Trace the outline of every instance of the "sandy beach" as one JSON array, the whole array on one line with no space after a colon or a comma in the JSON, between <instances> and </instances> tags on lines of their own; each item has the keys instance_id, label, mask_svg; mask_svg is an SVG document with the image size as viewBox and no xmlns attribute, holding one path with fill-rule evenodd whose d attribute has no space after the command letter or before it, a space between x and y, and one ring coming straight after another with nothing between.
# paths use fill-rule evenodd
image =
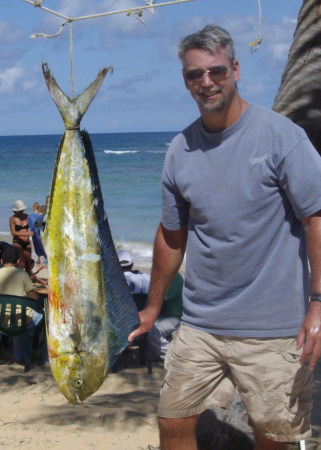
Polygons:
<instances>
[{"instance_id":1,"label":"sandy beach","mask_svg":"<svg viewBox=\"0 0 321 450\"><path fill-rule=\"evenodd\" d=\"M0 445L8 449L73 449L136 450L147 449L148 444L158 446L158 432L155 413L158 401L158 396L164 372L162 364L153 364L153 374L147 374L147 367L140 367L138 350L132 349L125 358L121 359L119 372L108 375L100 389L82 404L73 405L68 403L58 389L48 366L34 366L30 372L24 373L23 366L0 359L0 390L2 407L0 414ZM11 234L0 233L0 240L11 243ZM47 278L47 266L37 274L41 278Z\"/></svg>"},{"instance_id":2,"label":"sandy beach","mask_svg":"<svg viewBox=\"0 0 321 450\"><path fill-rule=\"evenodd\" d=\"M82 404L73 405L68 403L58 389L48 367L36 367L25 374L22 366L5 364L0 366L0 389L1 397L0 430L0 445L7 449L77 449L135 450L147 449L148 444L158 445L158 434L155 413L163 371L161 367L153 366L153 374L148 374L146 368L135 367L123 369L115 374L109 374L101 388Z\"/></svg>"},{"instance_id":3,"label":"sandy beach","mask_svg":"<svg viewBox=\"0 0 321 450\"><path fill-rule=\"evenodd\" d=\"M148 374L146 368L139 365L137 350L133 350L121 361L119 372L109 374L100 389L83 403L75 405L69 404L57 388L48 366L34 366L30 372L26 373L21 365L0 360L0 388L1 398L0 427L0 445L9 450L14 449L70 449L77 448L81 450L93 449L104 450L147 450L149 444L158 446L158 432L155 414L164 371L161 363L153 364L153 374ZM307 443L307 450L321 450L321 362L315 370L315 379L313 395L314 403L312 420L313 426L313 437ZM237 417L233 409L224 414L228 422L248 432L248 427ZM0 233L0 240L11 242L10 235ZM45 268L38 276L45 277L47 273ZM244 411L239 417L244 417Z\"/></svg>"}]
</instances>

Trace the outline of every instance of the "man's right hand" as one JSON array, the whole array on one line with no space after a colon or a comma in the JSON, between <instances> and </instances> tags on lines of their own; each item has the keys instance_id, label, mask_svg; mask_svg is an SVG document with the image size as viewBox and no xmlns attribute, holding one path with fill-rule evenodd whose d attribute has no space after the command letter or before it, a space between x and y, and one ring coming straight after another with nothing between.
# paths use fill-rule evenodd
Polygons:
<instances>
[{"instance_id":1,"label":"man's right hand","mask_svg":"<svg viewBox=\"0 0 321 450\"><path fill-rule=\"evenodd\" d=\"M139 312L140 324L136 329L129 334L128 338L128 342L131 343L139 336L146 333L151 330L158 315L157 313L155 316L155 311L154 311L147 307L143 310Z\"/></svg>"}]
</instances>

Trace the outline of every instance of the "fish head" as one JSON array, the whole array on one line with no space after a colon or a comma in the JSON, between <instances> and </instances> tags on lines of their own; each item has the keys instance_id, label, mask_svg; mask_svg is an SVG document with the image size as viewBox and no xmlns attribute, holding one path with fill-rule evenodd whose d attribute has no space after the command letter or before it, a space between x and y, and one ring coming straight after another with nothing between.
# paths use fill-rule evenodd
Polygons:
<instances>
[{"instance_id":1,"label":"fish head","mask_svg":"<svg viewBox=\"0 0 321 450\"><path fill-rule=\"evenodd\" d=\"M50 368L60 391L70 403L76 404L78 400L83 401L97 391L102 384L107 374L106 359L99 356L94 353L85 352L61 354L50 360Z\"/></svg>"}]
</instances>

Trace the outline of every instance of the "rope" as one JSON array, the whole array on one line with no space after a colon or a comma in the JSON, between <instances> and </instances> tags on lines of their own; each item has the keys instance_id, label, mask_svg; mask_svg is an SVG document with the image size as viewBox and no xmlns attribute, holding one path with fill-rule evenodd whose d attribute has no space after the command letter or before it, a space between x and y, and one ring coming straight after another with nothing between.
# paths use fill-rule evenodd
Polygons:
<instances>
[{"instance_id":1,"label":"rope","mask_svg":"<svg viewBox=\"0 0 321 450\"><path fill-rule=\"evenodd\" d=\"M72 22L70 22L69 25L69 30L70 48L70 64L71 82L71 88L72 98L74 98L74 79L73 60L73 45L72 26Z\"/></svg>"},{"instance_id":2,"label":"rope","mask_svg":"<svg viewBox=\"0 0 321 450\"><path fill-rule=\"evenodd\" d=\"M258 0L259 18L259 25L258 23L259 29L259 36L256 40L249 43L250 48L251 46L251 51L252 53L258 50L263 40L262 33L262 17L261 0Z\"/></svg>"},{"instance_id":3,"label":"rope","mask_svg":"<svg viewBox=\"0 0 321 450\"><path fill-rule=\"evenodd\" d=\"M41 5L44 0L21 0L41 9L57 16L65 20L59 31L53 35L47 35L43 33L38 33L31 36L32 37L36 37L40 36L45 37L55 37L59 35L62 31L63 27L66 23L70 22L101 17L115 14L124 13L129 16L132 12L137 16L141 17L143 9L149 9L153 10L153 8L158 7L189 2L195 0L175 0L163 3L158 4L154 4L151 0L146 0L147 5L113 11L94 14L84 16L74 17L69 17L48 8Z\"/></svg>"},{"instance_id":4,"label":"rope","mask_svg":"<svg viewBox=\"0 0 321 450\"><path fill-rule=\"evenodd\" d=\"M148 9L153 13L154 8L158 7L189 2L195 0L174 0L159 4L155 4L155 0L145 0L146 4L147 5L135 7L128 9L124 9L113 11L82 16L76 17L69 17L41 5L45 0L21 0L34 6L59 17L65 20L64 21L56 34L51 35L43 33L37 33L30 36L30 37L35 38L37 37L52 38L59 36L68 22L69 26L70 54L70 63L71 83L72 99L74 96L74 78L73 55L73 46L72 23L76 21L90 19L114 14L125 13L128 17L133 13L136 18L143 24L146 25L142 18L143 10Z\"/></svg>"}]
</instances>

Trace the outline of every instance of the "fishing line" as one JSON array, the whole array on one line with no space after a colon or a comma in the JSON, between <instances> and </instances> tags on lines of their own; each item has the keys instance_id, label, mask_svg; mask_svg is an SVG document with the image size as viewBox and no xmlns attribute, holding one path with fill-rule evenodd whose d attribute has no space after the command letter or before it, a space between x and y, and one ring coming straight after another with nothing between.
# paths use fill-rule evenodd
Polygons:
<instances>
[{"instance_id":1,"label":"fishing line","mask_svg":"<svg viewBox=\"0 0 321 450\"><path fill-rule=\"evenodd\" d=\"M76 17L69 17L42 5L45 0L21 0L23 1L65 20L60 27L57 33L51 35L43 33L37 33L29 36L33 38L39 37L50 38L55 38L61 34L66 24L69 24L70 58L70 69L71 83L72 99L74 96L74 74L73 51L73 38L72 23L76 21L96 18L111 15L124 13L129 17L132 13L142 24L146 25L142 17L144 9L149 9L152 15L155 7L159 7L189 2L195 0L174 0L158 4L153 3L157 0L145 0L146 5L130 8L82 16ZM262 15L261 0L258 0L259 17L258 21L259 33L258 39L249 43L252 52L257 51L261 44L263 39L262 36Z\"/></svg>"},{"instance_id":2,"label":"fishing line","mask_svg":"<svg viewBox=\"0 0 321 450\"><path fill-rule=\"evenodd\" d=\"M261 0L256 0L258 1L259 19L258 28L259 26L259 36L256 40L249 43L250 48L251 46L251 51L252 53L258 50L263 40L262 33L262 15Z\"/></svg>"},{"instance_id":3,"label":"fishing line","mask_svg":"<svg viewBox=\"0 0 321 450\"><path fill-rule=\"evenodd\" d=\"M72 98L74 98L74 80L73 61L73 45L72 26L72 22L70 22L69 25L69 32L70 50L70 65L71 83L71 88Z\"/></svg>"},{"instance_id":4,"label":"fishing line","mask_svg":"<svg viewBox=\"0 0 321 450\"><path fill-rule=\"evenodd\" d=\"M29 36L33 38L39 37L50 38L55 38L61 34L66 24L69 23L70 59L71 89L72 93L72 98L74 98L74 86L73 53L72 23L76 21L90 19L110 15L124 13L129 17L132 13L142 24L146 25L142 17L144 9L149 9L152 14L155 7L159 7L189 2L195 0L174 0L158 4L154 4L155 0L145 0L146 4L147 5L134 7L132 8L93 14L84 16L74 17L69 17L42 5L45 0L21 0L47 12L55 15L65 20L60 27L57 33L51 35L43 33L37 33Z\"/></svg>"}]
</instances>

